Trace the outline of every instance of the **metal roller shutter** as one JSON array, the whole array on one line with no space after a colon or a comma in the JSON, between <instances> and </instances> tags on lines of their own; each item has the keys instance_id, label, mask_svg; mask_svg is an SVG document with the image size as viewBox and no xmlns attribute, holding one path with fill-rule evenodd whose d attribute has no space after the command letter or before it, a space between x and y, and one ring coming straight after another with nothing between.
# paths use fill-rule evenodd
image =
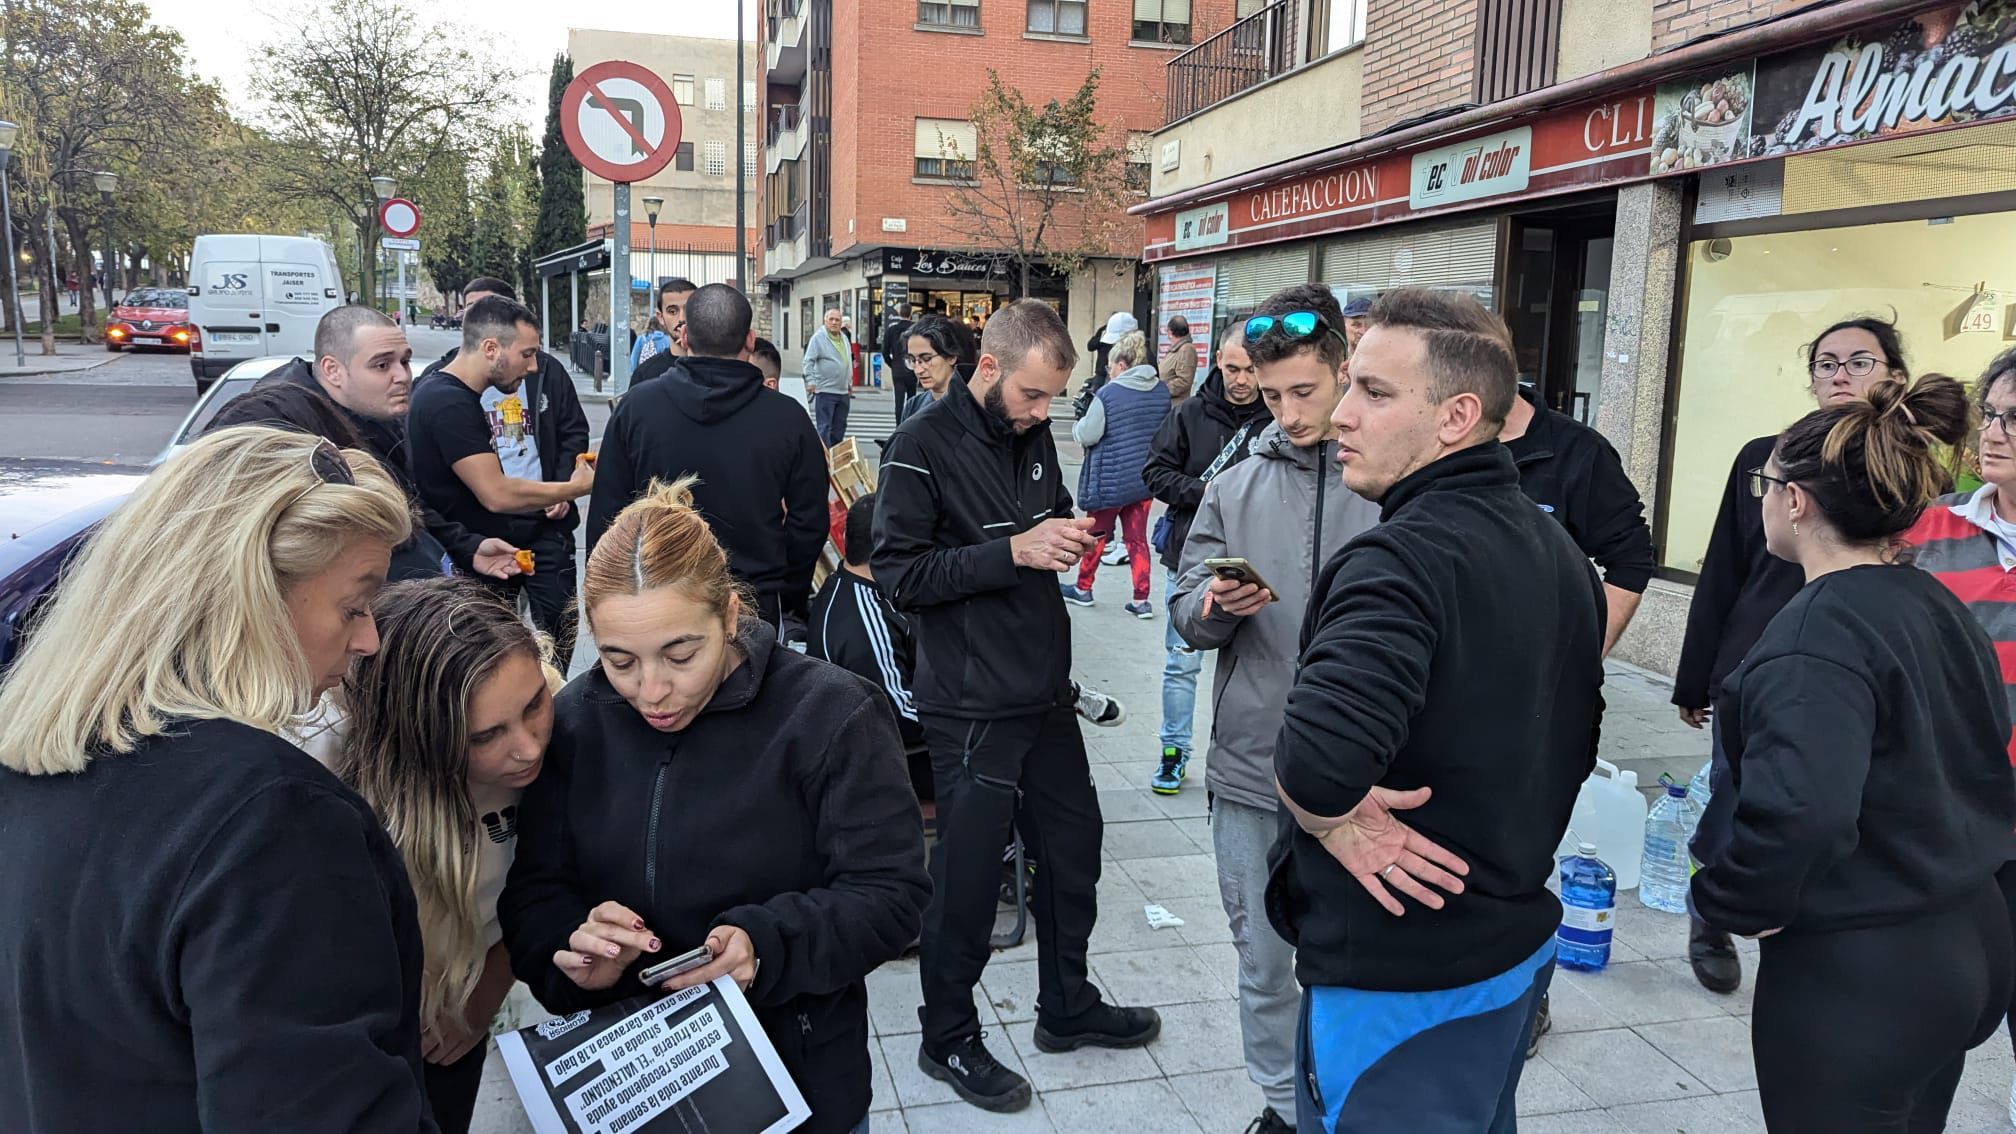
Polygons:
<instances>
[{"instance_id":1,"label":"metal roller shutter","mask_svg":"<svg viewBox=\"0 0 2016 1134\"><path fill-rule=\"evenodd\" d=\"M1345 298L1406 286L1464 290L1476 295L1489 307L1494 305L1493 285L1496 272L1498 222L1494 220L1438 227L1401 227L1333 241L1322 248L1322 280Z\"/></svg>"},{"instance_id":2,"label":"metal roller shutter","mask_svg":"<svg viewBox=\"0 0 2016 1134\"><path fill-rule=\"evenodd\" d=\"M1286 249L1222 257L1218 259L1215 304L1219 318L1250 311L1272 294L1284 288L1310 282L1310 245L1302 245Z\"/></svg>"}]
</instances>

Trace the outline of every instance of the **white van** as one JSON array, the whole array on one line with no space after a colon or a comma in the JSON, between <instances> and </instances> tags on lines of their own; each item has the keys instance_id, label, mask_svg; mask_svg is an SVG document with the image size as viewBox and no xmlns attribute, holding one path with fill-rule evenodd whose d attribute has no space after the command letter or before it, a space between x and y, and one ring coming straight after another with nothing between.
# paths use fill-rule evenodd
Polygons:
<instances>
[{"instance_id":1,"label":"white van","mask_svg":"<svg viewBox=\"0 0 2016 1134\"><path fill-rule=\"evenodd\" d=\"M189 292L189 319L195 331L191 345L191 370L200 391L236 363L263 356L307 356L312 350L314 332L321 315L342 303L342 277L331 245L317 238L242 234L198 235L193 250Z\"/></svg>"}]
</instances>

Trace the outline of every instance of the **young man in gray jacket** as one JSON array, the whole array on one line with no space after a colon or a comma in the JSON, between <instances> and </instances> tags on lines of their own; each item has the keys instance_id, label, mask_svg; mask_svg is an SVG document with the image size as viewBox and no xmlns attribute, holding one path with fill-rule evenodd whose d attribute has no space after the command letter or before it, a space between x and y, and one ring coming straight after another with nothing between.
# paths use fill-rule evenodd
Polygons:
<instances>
[{"instance_id":1,"label":"young man in gray jacket","mask_svg":"<svg viewBox=\"0 0 2016 1134\"><path fill-rule=\"evenodd\" d=\"M1213 725L1207 777L1219 885L1238 955L1242 1037L1249 1075L1262 1089L1267 1107L1256 1123L1261 1134L1293 1130L1295 1112L1295 1041L1300 1000L1292 947L1274 931L1264 907L1269 851L1278 834L1278 803L1274 783L1274 750L1297 665L1301 624L1316 573L1341 546L1378 522L1378 507L1337 485L1331 415L1343 393L1341 316L1327 288L1303 285L1278 293L1262 306L1256 320L1312 311L1318 318L1307 349L1258 367L1258 386L1274 421L1253 441L1251 456L1211 479L1189 530L1170 607L1173 627L1195 649L1218 651L1213 684ZM1204 561L1228 556L1246 558L1271 590L1217 578Z\"/></svg>"}]
</instances>

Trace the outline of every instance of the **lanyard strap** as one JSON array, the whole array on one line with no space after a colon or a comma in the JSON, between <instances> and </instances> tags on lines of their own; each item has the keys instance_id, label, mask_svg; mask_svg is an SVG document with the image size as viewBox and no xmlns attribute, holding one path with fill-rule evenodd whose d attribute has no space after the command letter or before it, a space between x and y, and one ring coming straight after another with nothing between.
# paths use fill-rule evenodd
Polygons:
<instances>
[{"instance_id":1,"label":"lanyard strap","mask_svg":"<svg viewBox=\"0 0 2016 1134\"><path fill-rule=\"evenodd\" d=\"M1202 472L1199 478L1201 482L1208 482L1230 462L1246 437L1252 426L1252 420L1250 419L1238 428L1232 437L1210 465Z\"/></svg>"}]
</instances>

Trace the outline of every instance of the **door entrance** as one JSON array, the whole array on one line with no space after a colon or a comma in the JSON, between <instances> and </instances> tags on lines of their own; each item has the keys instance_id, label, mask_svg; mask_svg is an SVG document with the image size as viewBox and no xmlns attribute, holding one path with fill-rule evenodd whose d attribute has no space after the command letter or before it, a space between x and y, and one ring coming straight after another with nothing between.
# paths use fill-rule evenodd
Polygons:
<instances>
[{"instance_id":1,"label":"door entrance","mask_svg":"<svg viewBox=\"0 0 2016 1134\"><path fill-rule=\"evenodd\" d=\"M1596 416L1610 288L1611 259L1614 240L1614 204L1605 202L1576 210L1512 218L1505 316L1513 335L1521 385L1534 389L1545 404L1593 427Z\"/></svg>"}]
</instances>

